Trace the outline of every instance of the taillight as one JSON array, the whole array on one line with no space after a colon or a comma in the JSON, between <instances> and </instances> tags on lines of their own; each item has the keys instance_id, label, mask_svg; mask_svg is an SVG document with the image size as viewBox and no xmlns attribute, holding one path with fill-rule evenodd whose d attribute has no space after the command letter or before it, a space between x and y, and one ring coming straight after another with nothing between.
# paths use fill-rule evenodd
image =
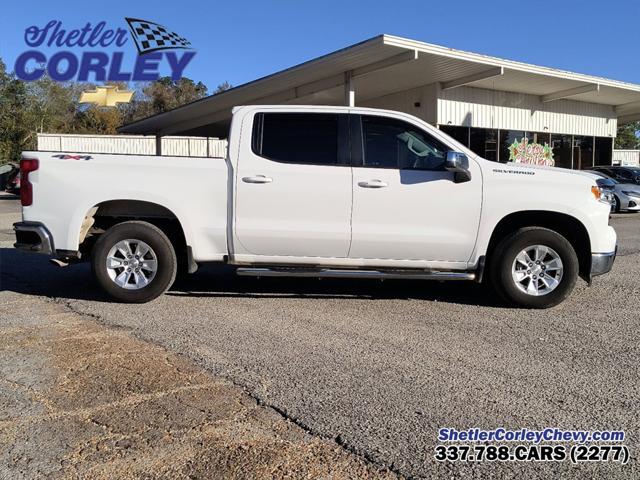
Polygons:
<instances>
[{"instance_id":1,"label":"taillight","mask_svg":"<svg viewBox=\"0 0 640 480\"><path fill-rule=\"evenodd\" d=\"M32 185L29 179L29 173L38 169L39 165L39 161L36 159L23 158L20 162L20 197L22 206L30 206L33 201L33 192Z\"/></svg>"}]
</instances>

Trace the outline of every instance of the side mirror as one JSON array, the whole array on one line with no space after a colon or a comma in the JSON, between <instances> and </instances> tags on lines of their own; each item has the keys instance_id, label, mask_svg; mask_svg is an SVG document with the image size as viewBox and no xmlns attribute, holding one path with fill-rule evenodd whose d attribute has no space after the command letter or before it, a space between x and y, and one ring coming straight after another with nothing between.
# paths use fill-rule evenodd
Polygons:
<instances>
[{"instance_id":1,"label":"side mirror","mask_svg":"<svg viewBox=\"0 0 640 480\"><path fill-rule=\"evenodd\" d=\"M446 170L454 172L454 183L461 183L471 181L471 175L469 169L469 162L468 158L465 154L453 151L449 151L447 154L444 166Z\"/></svg>"}]
</instances>

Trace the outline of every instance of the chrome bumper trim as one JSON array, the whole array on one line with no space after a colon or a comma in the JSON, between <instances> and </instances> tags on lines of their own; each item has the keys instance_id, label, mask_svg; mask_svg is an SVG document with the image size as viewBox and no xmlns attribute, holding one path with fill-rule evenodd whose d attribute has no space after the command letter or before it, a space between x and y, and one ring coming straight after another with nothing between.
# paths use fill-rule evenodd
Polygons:
<instances>
[{"instance_id":1,"label":"chrome bumper trim","mask_svg":"<svg viewBox=\"0 0 640 480\"><path fill-rule=\"evenodd\" d=\"M609 272L611 270L615 260L617 252L617 245L615 252L605 253L596 253L592 254L591 267L591 277L602 275Z\"/></svg>"}]
</instances>

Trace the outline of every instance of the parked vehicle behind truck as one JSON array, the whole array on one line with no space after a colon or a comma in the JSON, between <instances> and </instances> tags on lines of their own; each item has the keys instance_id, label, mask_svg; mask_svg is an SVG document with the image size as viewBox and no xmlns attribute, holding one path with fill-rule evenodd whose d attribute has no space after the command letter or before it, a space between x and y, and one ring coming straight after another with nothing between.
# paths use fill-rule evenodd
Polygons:
<instances>
[{"instance_id":1,"label":"parked vehicle behind truck","mask_svg":"<svg viewBox=\"0 0 640 480\"><path fill-rule=\"evenodd\" d=\"M585 171L597 175L601 178L596 180L604 193L605 189L600 182L606 181L611 183L612 206L613 212L636 212L640 211L640 185L633 183L625 183L617 180L610 176L602 170Z\"/></svg>"},{"instance_id":2,"label":"parked vehicle behind truck","mask_svg":"<svg viewBox=\"0 0 640 480\"><path fill-rule=\"evenodd\" d=\"M616 233L608 224L610 209L594 179L575 171L490 162L480 157L439 130L405 113L362 108L302 106L246 106L233 109L227 158L184 158L159 156L24 152L21 165L23 221L16 224L17 248L45 253L63 262L90 260L97 282L112 298L126 302L145 302L158 297L172 285L180 262L192 273L201 262L223 262L237 266L238 275L479 281L490 283L508 302L525 307L544 308L558 304L570 294L579 276L588 281L610 270L616 254Z\"/></svg>"}]
</instances>

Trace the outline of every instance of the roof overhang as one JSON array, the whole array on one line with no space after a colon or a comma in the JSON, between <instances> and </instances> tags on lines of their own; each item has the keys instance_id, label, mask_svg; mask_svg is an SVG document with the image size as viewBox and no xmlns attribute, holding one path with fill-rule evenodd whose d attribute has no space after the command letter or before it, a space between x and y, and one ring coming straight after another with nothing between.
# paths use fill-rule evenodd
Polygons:
<instances>
[{"instance_id":1,"label":"roof overhang","mask_svg":"<svg viewBox=\"0 0 640 480\"><path fill-rule=\"evenodd\" d=\"M233 106L252 104L309 104L344 105L344 84L352 85L356 92L356 102L361 102L393 93L438 82L444 90L466 85L494 90L536 95L545 103L567 99L613 106L621 122L640 115L640 85L527 64L448 48L388 35L381 35L371 39L175 109L143 119L121 127L118 132L129 133L166 135L189 132L195 133L204 128L223 127L229 123Z\"/></svg>"}]
</instances>

